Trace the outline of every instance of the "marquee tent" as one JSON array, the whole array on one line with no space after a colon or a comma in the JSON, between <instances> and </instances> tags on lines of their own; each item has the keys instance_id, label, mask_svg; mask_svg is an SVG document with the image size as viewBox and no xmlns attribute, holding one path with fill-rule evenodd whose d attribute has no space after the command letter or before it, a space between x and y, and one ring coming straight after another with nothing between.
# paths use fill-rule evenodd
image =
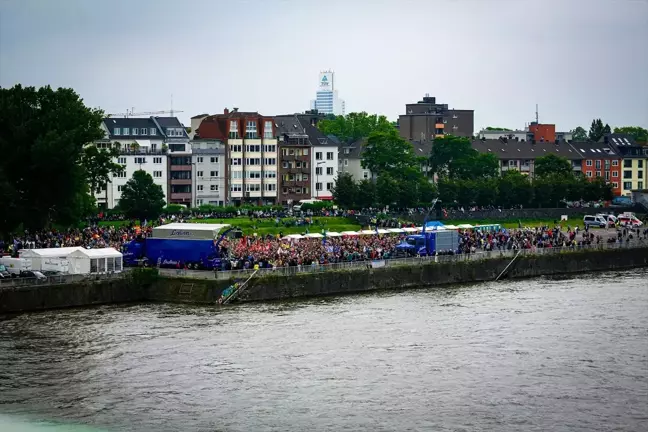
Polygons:
<instances>
[{"instance_id":1,"label":"marquee tent","mask_svg":"<svg viewBox=\"0 0 648 432\"><path fill-rule=\"evenodd\" d=\"M71 252L67 257L69 264L69 273L74 274L89 274L106 273L121 272L123 269L123 256L120 252L113 248L81 249Z\"/></svg>"}]
</instances>

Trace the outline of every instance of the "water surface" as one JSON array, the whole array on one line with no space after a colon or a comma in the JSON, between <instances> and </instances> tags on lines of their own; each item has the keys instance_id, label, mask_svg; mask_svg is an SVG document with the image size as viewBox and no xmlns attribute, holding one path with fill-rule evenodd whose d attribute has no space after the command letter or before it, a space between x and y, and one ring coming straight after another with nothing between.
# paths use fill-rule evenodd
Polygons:
<instances>
[{"instance_id":1,"label":"water surface","mask_svg":"<svg viewBox=\"0 0 648 432\"><path fill-rule=\"evenodd\" d=\"M21 430L1 426L26 418L85 425L112 431L476 431L643 431L648 430L648 270L639 270L567 279L543 279L341 297L222 308L153 304L82 309L26 314L0 323L0 430Z\"/></svg>"}]
</instances>

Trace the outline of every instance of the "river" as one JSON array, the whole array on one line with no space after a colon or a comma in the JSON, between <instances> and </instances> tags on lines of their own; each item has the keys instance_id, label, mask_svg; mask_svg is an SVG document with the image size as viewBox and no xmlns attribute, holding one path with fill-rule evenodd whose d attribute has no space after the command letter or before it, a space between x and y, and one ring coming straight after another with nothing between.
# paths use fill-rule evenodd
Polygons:
<instances>
[{"instance_id":1,"label":"river","mask_svg":"<svg viewBox=\"0 0 648 432\"><path fill-rule=\"evenodd\" d=\"M411 290L220 308L157 304L114 306L25 314L0 322L0 431L36 430L41 421L56 422L60 430L143 431L553 431L648 431L648 269L564 279L539 279L431 289Z\"/></svg>"}]
</instances>

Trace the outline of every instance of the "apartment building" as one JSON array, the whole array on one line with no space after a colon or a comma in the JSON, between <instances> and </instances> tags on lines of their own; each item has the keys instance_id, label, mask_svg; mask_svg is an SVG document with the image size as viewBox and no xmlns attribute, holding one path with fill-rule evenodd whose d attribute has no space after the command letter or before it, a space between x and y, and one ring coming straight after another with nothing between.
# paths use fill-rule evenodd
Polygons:
<instances>
[{"instance_id":1,"label":"apartment building","mask_svg":"<svg viewBox=\"0 0 648 432\"><path fill-rule=\"evenodd\" d=\"M366 138L364 138L351 143L338 143L338 154L339 152L338 168L339 172L349 173L355 181L359 181L373 178L371 171L362 167L362 152L366 144Z\"/></svg>"},{"instance_id":2,"label":"apartment building","mask_svg":"<svg viewBox=\"0 0 648 432\"><path fill-rule=\"evenodd\" d=\"M279 186L278 203L285 205L295 204L302 200L311 198L312 184L312 173L311 154L313 146L305 127L300 120L297 114L275 117L276 132L278 136L278 149L279 159L278 163L279 179Z\"/></svg>"},{"instance_id":3,"label":"apartment building","mask_svg":"<svg viewBox=\"0 0 648 432\"><path fill-rule=\"evenodd\" d=\"M589 180L593 180L599 177L603 178L612 185L613 194L616 196L622 195L622 177L621 170L622 160L618 153L609 145L604 142L572 142L571 146L581 153L583 157L582 164L582 172Z\"/></svg>"},{"instance_id":4,"label":"apartment building","mask_svg":"<svg viewBox=\"0 0 648 432\"><path fill-rule=\"evenodd\" d=\"M431 141L436 137L440 137L446 134L463 137L473 137L474 127L474 110L458 109L449 109L447 104L441 104L436 102L436 98L426 94L421 101L411 104L406 104L406 113L399 116L399 130L402 137L410 141L422 142Z\"/></svg>"},{"instance_id":5,"label":"apartment building","mask_svg":"<svg viewBox=\"0 0 648 432\"><path fill-rule=\"evenodd\" d=\"M143 170L152 176L155 184L160 185L167 201L169 197L169 157L171 148L177 150L174 132L171 132L172 136L167 135L166 125L176 126L184 131L181 124L176 118L150 117L146 118L107 118L103 120L102 127L104 131L104 138L94 143L98 148L119 148L120 154L115 161L124 167L124 171L116 176L112 176L111 181L99 191L95 191L95 197L99 206L108 209L112 209L118 205L124 185L131 179L135 171Z\"/></svg>"},{"instance_id":6,"label":"apartment building","mask_svg":"<svg viewBox=\"0 0 648 432\"><path fill-rule=\"evenodd\" d=\"M208 116L203 118L196 131L195 139L217 140L225 143L226 160L224 184L227 192L226 199L228 205L240 205L245 203L261 205L268 205L277 203L277 164L278 160L277 143L273 118L261 115L257 112L240 112L237 107L231 111L226 108L222 114Z\"/></svg>"},{"instance_id":7,"label":"apartment building","mask_svg":"<svg viewBox=\"0 0 648 432\"><path fill-rule=\"evenodd\" d=\"M192 152L192 164L194 176L193 202L193 206L197 207L206 204L221 206L225 205L227 198L225 176L227 159L225 145L222 141L205 139L196 139L191 142Z\"/></svg>"},{"instance_id":8,"label":"apartment building","mask_svg":"<svg viewBox=\"0 0 648 432\"><path fill-rule=\"evenodd\" d=\"M623 134L617 134L613 133L607 135L603 138L603 142L613 148L616 153L618 153L622 164L621 185L621 194L625 196L632 196L632 190L642 190L648 186L648 153L644 147L636 143L631 136Z\"/></svg>"},{"instance_id":9,"label":"apartment building","mask_svg":"<svg viewBox=\"0 0 648 432\"><path fill-rule=\"evenodd\" d=\"M545 141L551 142L558 141L570 141L574 138L572 132L559 132L555 131L555 125L549 124L540 124L532 122L529 126L522 130L507 130L483 129L479 132L478 137L488 139L498 139L502 137L512 140L525 141L530 141L535 140L540 142Z\"/></svg>"}]
</instances>

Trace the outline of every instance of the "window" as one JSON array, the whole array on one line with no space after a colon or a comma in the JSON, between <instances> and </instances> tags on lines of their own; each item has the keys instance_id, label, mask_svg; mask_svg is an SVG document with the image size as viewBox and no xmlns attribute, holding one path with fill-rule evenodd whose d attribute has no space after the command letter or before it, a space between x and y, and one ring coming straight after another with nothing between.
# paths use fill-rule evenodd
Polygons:
<instances>
[{"instance_id":1,"label":"window","mask_svg":"<svg viewBox=\"0 0 648 432\"><path fill-rule=\"evenodd\" d=\"M624 159L624 168L631 168L632 166L632 160L630 160L626 159L625 161Z\"/></svg>"},{"instance_id":2,"label":"window","mask_svg":"<svg viewBox=\"0 0 648 432\"><path fill-rule=\"evenodd\" d=\"M632 189L632 182L624 182L623 185L623 189Z\"/></svg>"},{"instance_id":3,"label":"window","mask_svg":"<svg viewBox=\"0 0 648 432\"><path fill-rule=\"evenodd\" d=\"M242 165L242 158L231 158L230 161L230 165L234 165L234 166L238 165Z\"/></svg>"},{"instance_id":4,"label":"window","mask_svg":"<svg viewBox=\"0 0 648 432\"><path fill-rule=\"evenodd\" d=\"M348 166L348 161L349 163L348 159L344 159L344 166Z\"/></svg>"},{"instance_id":5,"label":"window","mask_svg":"<svg viewBox=\"0 0 648 432\"><path fill-rule=\"evenodd\" d=\"M256 139L258 138L257 131L257 125L256 121L250 120L249 119L246 123L246 138L249 139Z\"/></svg>"},{"instance_id":6,"label":"window","mask_svg":"<svg viewBox=\"0 0 648 432\"><path fill-rule=\"evenodd\" d=\"M123 128L122 133L122 135L129 135L130 133L129 128Z\"/></svg>"},{"instance_id":7,"label":"window","mask_svg":"<svg viewBox=\"0 0 648 432\"><path fill-rule=\"evenodd\" d=\"M623 174L623 178L626 179L631 179L632 177L632 171L628 170L625 170Z\"/></svg>"},{"instance_id":8,"label":"window","mask_svg":"<svg viewBox=\"0 0 648 432\"><path fill-rule=\"evenodd\" d=\"M218 191L218 185L210 185L210 191Z\"/></svg>"},{"instance_id":9,"label":"window","mask_svg":"<svg viewBox=\"0 0 648 432\"><path fill-rule=\"evenodd\" d=\"M242 152L242 145L238 144L235 144L230 146L230 152Z\"/></svg>"},{"instance_id":10,"label":"window","mask_svg":"<svg viewBox=\"0 0 648 432\"><path fill-rule=\"evenodd\" d=\"M134 160L135 163L138 164L145 164L146 162L146 158L142 157L135 157Z\"/></svg>"},{"instance_id":11,"label":"window","mask_svg":"<svg viewBox=\"0 0 648 432\"><path fill-rule=\"evenodd\" d=\"M327 152L327 160L333 160L334 158L334 153L332 152Z\"/></svg>"},{"instance_id":12,"label":"window","mask_svg":"<svg viewBox=\"0 0 648 432\"><path fill-rule=\"evenodd\" d=\"M265 158L264 160L264 164L267 165L276 165L276 158Z\"/></svg>"},{"instance_id":13,"label":"window","mask_svg":"<svg viewBox=\"0 0 648 432\"><path fill-rule=\"evenodd\" d=\"M267 192L275 192L276 190L276 186L278 186L274 183L266 183L264 186L264 190Z\"/></svg>"},{"instance_id":14,"label":"window","mask_svg":"<svg viewBox=\"0 0 648 432\"><path fill-rule=\"evenodd\" d=\"M261 185L259 184L246 184L245 187L245 191L248 192L258 192L262 189L260 187Z\"/></svg>"},{"instance_id":15,"label":"window","mask_svg":"<svg viewBox=\"0 0 648 432\"><path fill-rule=\"evenodd\" d=\"M260 152L261 150L261 146L259 145L246 145L245 148L246 152Z\"/></svg>"},{"instance_id":16,"label":"window","mask_svg":"<svg viewBox=\"0 0 648 432\"><path fill-rule=\"evenodd\" d=\"M153 173L153 177L157 178L161 178L162 176L162 171L154 171Z\"/></svg>"},{"instance_id":17,"label":"window","mask_svg":"<svg viewBox=\"0 0 648 432\"><path fill-rule=\"evenodd\" d=\"M125 168L123 171L117 173L116 176L118 178L126 178L127 176Z\"/></svg>"},{"instance_id":18,"label":"window","mask_svg":"<svg viewBox=\"0 0 648 432\"><path fill-rule=\"evenodd\" d=\"M218 171L210 171L210 177L215 178L213 177L218 177L218 173L219 175Z\"/></svg>"},{"instance_id":19,"label":"window","mask_svg":"<svg viewBox=\"0 0 648 432\"><path fill-rule=\"evenodd\" d=\"M117 135L115 136L121 135L121 128L114 128L113 133L113 135Z\"/></svg>"},{"instance_id":20,"label":"window","mask_svg":"<svg viewBox=\"0 0 648 432\"><path fill-rule=\"evenodd\" d=\"M638 184L638 189L642 190L644 188L644 184L643 181L639 181Z\"/></svg>"},{"instance_id":21,"label":"window","mask_svg":"<svg viewBox=\"0 0 648 432\"><path fill-rule=\"evenodd\" d=\"M197 157L197 163L203 163L203 157Z\"/></svg>"},{"instance_id":22,"label":"window","mask_svg":"<svg viewBox=\"0 0 648 432\"><path fill-rule=\"evenodd\" d=\"M601 177L601 171L596 171L596 177Z\"/></svg>"},{"instance_id":23,"label":"window","mask_svg":"<svg viewBox=\"0 0 648 432\"><path fill-rule=\"evenodd\" d=\"M612 166L617 166L619 165L619 161L617 160L613 160L612 162Z\"/></svg>"},{"instance_id":24,"label":"window","mask_svg":"<svg viewBox=\"0 0 648 432\"><path fill-rule=\"evenodd\" d=\"M232 171L231 174L233 179L242 179L243 177L243 172L241 171Z\"/></svg>"},{"instance_id":25,"label":"window","mask_svg":"<svg viewBox=\"0 0 648 432\"><path fill-rule=\"evenodd\" d=\"M590 171L587 172L587 177L591 177L590 178L592 177L592 172Z\"/></svg>"},{"instance_id":26,"label":"window","mask_svg":"<svg viewBox=\"0 0 648 432\"><path fill-rule=\"evenodd\" d=\"M343 153L346 154L350 154L350 148L344 148L344 149Z\"/></svg>"},{"instance_id":27,"label":"window","mask_svg":"<svg viewBox=\"0 0 648 432\"><path fill-rule=\"evenodd\" d=\"M146 129L148 128L141 128L140 130L140 134L143 135L147 135L148 130Z\"/></svg>"},{"instance_id":28,"label":"window","mask_svg":"<svg viewBox=\"0 0 648 432\"><path fill-rule=\"evenodd\" d=\"M316 167L316 175L322 175L322 167Z\"/></svg>"},{"instance_id":29,"label":"window","mask_svg":"<svg viewBox=\"0 0 648 432\"><path fill-rule=\"evenodd\" d=\"M308 156L309 152L310 151L306 148L304 149L303 150L303 154L304 156Z\"/></svg>"},{"instance_id":30,"label":"window","mask_svg":"<svg viewBox=\"0 0 648 432\"><path fill-rule=\"evenodd\" d=\"M157 129L155 128L150 128L149 131L149 135L151 135L152 136L157 134Z\"/></svg>"},{"instance_id":31,"label":"window","mask_svg":"<svg viewBox=\"0 0 648 432\"><path fill-rule=\"evenodd\" d=\"M322 160L322 152L316 152L316 160Z\"/></svg>"},{"instance_id":32,"label":"window","mask_svg":"<svg viewBox=\"0 0 648 432\"><path fill-rule=\"evenodd\" d=\"M601 169L601 162L600 160L596 160L595 163L595 168L597 169Z\"/></svg>"},{"instance_id":33,"label":"window","mask_svg":"<svg viewBox=\"0 0 648 432\"><path fill-rule=\"evenodd\" d=\"M586 166L590 167L594 164L592 164L592 160L587 160L586 162Z\"/></svg>"},{"instance_id":34,"label":"window","mask_svg":"<svg viewBox=\"0 0 648 432\"><path fill-rule=\"evenodd\" d=\"M639 160L637 161L638 165L638 168L643 168L643 160ZM641 189L643 188L638 188Z\"/></svg>"},{"instance_id":35,"label":"window","mask_svg":"<svg viewBox=\"0 0 648 432\"><path fill-rule=\"evenodd\" d=\"M118 192L122 192L124 187L125 186L119 185L117 188Z\"/></svg>"},{"instance_id":36,"label":"window","mask_svg":"<svg viewBox=\"0 0 648 432\"><path fill-rule=\"evenodd\" d=\"M260 179L261 177L261 171L246 171L245 176L246 178L253 179Z\"/></svg>"},{"instance_id":37,"label":"window","mask_svg":"<svg viewBox=\"0 0 648 432\"><path fill-rule=\"evenodd\" d=\"M332 190L333 188L333 184L332 182L328 182L326 185L327 190Z\"/></svg>"},{"instance_id":38,"label":"window","mask_svg":"<svg viewBox=\"0 0 648 432\"><path fill-rule=\"evenodd\" d=\"M327 175L333 175L333 168L331 167L327 167Z\"/></svg>"},{"instance_id":39,"label":"window","mask_svg":"<svg viewBox=\"0 0 648 432\"><path fill-rule=\"evenodd\" d=\"M139 133L139 129L137 128L132 128L132 133L130 134L134 135L138 135Z\"/></svg>"},{"instance_id":40,"label":"window","mask_svg":"<svg viewBox=\"0 0 648 432\"><path fill-rule=\"evenodd\" d=\"M265 121L264 124L264 138L273 138L273 126L272 121Z\"/></svg>"},{"instance_id":41,"label":"window","mask_svg":"<svg viewBox=\"0 0 648 432\"><path fill-rule=\"evenodd\" d=\"M203 171L197 171L197 177L202 178L204 173Z\"/></svg>"},{"instance_id":42,"label":"window","mask_svg":"<svg viewBox=\"0 0 648 432\"><path fill-rule=\"evenodd\" d=\"M153 163L156 164L161 164L162 162L162 158L160 157L154 157L153 159Z\"/></svg>"},{"instance_id":43,"label":"window","mask_svg":"<svg viewBox=\"0 0 648 432\"><path fill-rule=\"evenodd\" d=\"M196 203L198 207L199 206L203 204L203 199L196 199Z\"/></svg>"},{"instance_id":44,"label":"window","mask_svg":"<svg viewBox=\"0 0 648 432\"><path fill-rule=\"evenodd\" d=\"M618 182L612 182L613 188L617 189L619 186Z\"/></svg>"},{"instance_id":45,"label":"window","mask_svg":"<svg viewBox=\"0 0 648 432\"><path fill-rule=\"evenodd\" d=\"M211 157L210 160L211 163L218 163L218 157Z\"/></svg>"},{"instance_id":46,"label":"window","mask_svg":"<svg viewBox=\"0 0 648 432\"><path fill-rule=\"evenodd\" d=\"M263 148L264 148L264 152L276 152L276 145L264 145Z\"/></svg>"},{"instance_id":47,"label":"window","mask_svg":"<svg viewBox=\"0 0 648 432\"><path fill-rule=\"evenodd\" d=\"M276 171L264 171L264 178L269 179L276 178Z\"/></svg>"},{"instance_id":48,"label":"window","mask_svg":"<svg viewBox=\"0 0 648 432\"><path fill-rule=\"evenodd\" d=\"M170 176L171 179L176 180L189 180L193 177L191 171L171 171Z\"/></svg>"},{"instance_id":49,"label":"window","mask_svg":"<svg viewBox=\"0 0 648 432\"><path fill-rule=\"evenodd\" d=\"M231 139L239 139L238 122L235 120L230 120L230 131L228 137Z\"/></svg>"},{"instance_id":50,"label":"window","mask_svg":"<svg viewBox=\"0 0 648 432\"><path fill-rule=\"evenodd\" d=\"M643 170L639 170L638 173L638 178L641 179L643 178ZM639 189L644 189L640 187L639 187Z\"/></svg>"},{"instance_id":51,"label":"window","mask_svg":"<svg viewBox=\"0 0 648 432\"><path fill-rule=\"evenodd\" d=\"M123 165L127 163L126 161L126 157L119 157L118 159L118 163Z\"/></svg>"},{"instance_id":52,"label":"window","mask_svg":"<svg viewBox=\"0 0 648 432\"><path fill-rule=\"evenodd\" d=\"M246 165L261 165L261 158L246 158L245 161Z\"/></svg>"},{"instance_id":53,"label":"window","mask_svg":"<svg viewBox=\"0 0 648 432\"><path fill-rule=\"evenodd\" d=\"M613 171L612 173L612 177L615 178L617 178L619 174L618 171Z\"/></svg>"},{"instance_id":54,"label":"window","mask_svg":"<svg viewBox=\"0 0 648 432\"><path fill-rule=\"evenodd\" d=\"M322 189L322 183L318 183L320 182L316 183L316 189L317 191L321 191Z\"/></svg>"},{"instance_id":55,"label":"window","mask_svg":"<svg viewBox=\"0 0 648 432\"><path fill-rule=\"evenodd\" d=\"M369 174L368 171L363 171L363 177L364 179L368 179L369 178Z\"/></svg>"},{"instance_id":56,"label":"window","mask_svg":"<svg viewBox=\"0 0 648 432\"><path fill-rule=\"evenodd\" d=\"M197 188L196 186L197 191L203 191L204 187L203 185L197 185Z\"/></svg>"},{"instance_id":57,"label":"window","mask_svg":"<svg viewBox=\"0 0 648 432\"><path fill-rule=\"evenodd\" d=\"M610 165L610 160L605 160L605 168L608 169L609 169Z\"/></svg>"},{"instance_id":58,"label":"window","mask_svg":"<svg viewBox=\"0 0 648 432\"><path fill-rule=\"evenodd\" d=\"M605 180L610 180L610 171L605 171Z\"/></svg>"},{"instance_id":59,"label":"window","mask_svg":"<svg viewBox=\"0 0 648 432\"><path fill-rule=\"evenodd\" d=\"M230 188L232 192L241 192L242 190L242 185L240 184L232 184Z\"/></svg>"}]
</instances>

